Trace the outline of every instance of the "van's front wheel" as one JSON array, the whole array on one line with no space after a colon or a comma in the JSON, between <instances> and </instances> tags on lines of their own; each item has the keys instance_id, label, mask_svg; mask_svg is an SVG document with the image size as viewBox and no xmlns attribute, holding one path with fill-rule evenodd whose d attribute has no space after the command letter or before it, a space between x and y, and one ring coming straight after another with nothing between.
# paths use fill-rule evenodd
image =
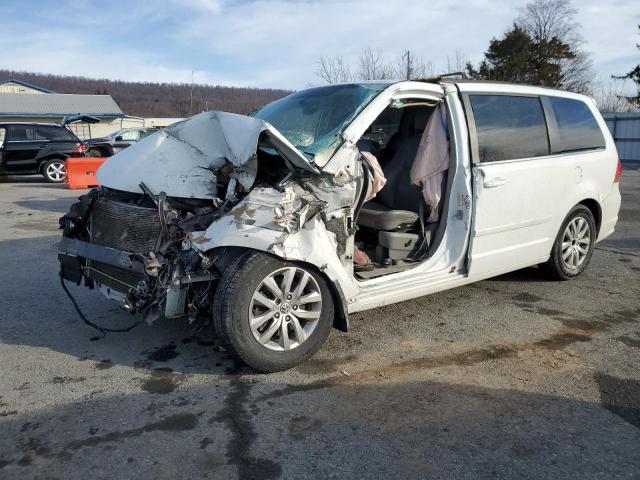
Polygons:
<instances>
[{"instance_id":1,"label":"van's front wheel","mask_svg":"<svg viewBox=\"0 0 640 480\"><path fill-rule=\"evenodd\" d=\"M229 266L223 274L216 293L213 322L217 334L226 346L248 365L262 372L272 372L291 368L307 360L319 349L329 335L333 320L334 312L331 294L323 278L315 272L300 264L285 262L259 252L242 255Z\"/></svg>"},{"instance_id":2,"label":"van's front wheel","mask_svg":"<svg viewBox=\"0 0 640 480\"><path fill-rule=\"evenodd\" d=\"M592 212L586 207L581 204L572 209L563 223L554 243L549 260L540 266L553 278L560 280L568 280L576 277L584 271L590 260L595 246L596 234L596 226Z\"/></svg>"}]
</instances>

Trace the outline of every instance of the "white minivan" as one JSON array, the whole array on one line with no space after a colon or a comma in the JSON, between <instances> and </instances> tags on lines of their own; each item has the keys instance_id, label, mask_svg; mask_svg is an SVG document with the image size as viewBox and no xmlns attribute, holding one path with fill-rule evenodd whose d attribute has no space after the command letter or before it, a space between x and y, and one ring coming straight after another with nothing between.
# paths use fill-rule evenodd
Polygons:
<instances>
[{"instance_id":1,"label":"white minivan","mask_svg":"<svg viewBox=\"0 0 640 480\"><path fill-rule=\"evenodd\" d=\"M264 373L290 368L310 358L326 340L332 326L347 331L349 314L430 294L537 264L552 278L566 280L577 276L587 267L596 243L614 232L621 200L618 183L622 172L614 142L593 100L582 95L531 86L435 78L416 81L332 85L296 92L246 116L207 111L160 131L109 158L97 174L101 186L86 195L60 220L64 232L60 247L61 278L95 287L133 313L138 313L149 323L158 318L185 318L200 328L212 325L221 342L247 364Z\"/></svg>"}]
</instances>

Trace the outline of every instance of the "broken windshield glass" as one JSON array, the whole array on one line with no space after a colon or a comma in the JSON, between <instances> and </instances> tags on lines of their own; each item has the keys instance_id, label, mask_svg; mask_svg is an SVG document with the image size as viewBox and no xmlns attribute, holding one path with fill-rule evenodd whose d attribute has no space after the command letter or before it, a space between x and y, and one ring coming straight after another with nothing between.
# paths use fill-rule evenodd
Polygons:
<instances>
[{"instance_id":1,"label":"broken windshield glass","mask_svg":"<svg viewBox=\"0 0 640 480\"><path fill-rule=\"evenodd\" d=\"M325 156L330 157L339 144L339 137L341 133L351 121L369 102L388 85L382 84L348 84L314 88L292 94L282 99L267 105L256 111L253 116L264 120L270 123L294 145L311 159L326 148Z\"/></svg>"}]
</instances>

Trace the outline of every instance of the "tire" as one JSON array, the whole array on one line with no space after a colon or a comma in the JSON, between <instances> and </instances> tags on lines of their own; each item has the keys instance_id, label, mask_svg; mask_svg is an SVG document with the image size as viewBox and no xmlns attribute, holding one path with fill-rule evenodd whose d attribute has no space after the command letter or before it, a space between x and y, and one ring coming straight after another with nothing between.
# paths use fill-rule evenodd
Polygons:
<instances>
[{"instance_id":1,"label":"tire","mask_svg":"<svg viewBox=\"0 0 640 480\"><path fill-rule=\"evenodd\" d=\"M64 160L60 159L51 159L43 165L42 170L42 175L48 182L53 183L60 183L66 181L66 166Z\"/></svg>"},{"instance_id":2,"label":"tire","mask_svg":"<svg viewBox=\"0 0 640 480\"><path fill-rule=\"evenodd\" d=\"M334 309L331 292L323 278L316 272L300 264L282 261L261 252L252 252L239 257L224 271L215 295L213 313L213 324L216 334L227 348L246 364L261 372L273 372L289 369L309 359L326 341L333 323ZM285 286L287 278L291 278L289 290ZM303 291L297 292L299 286L304 283ZM275 294L273 289L280 290L281 294ZM300 304L297 299L304 299ZM255 327L251 327L251 319Z\"/></svg>"},{"instance_id":3,"label":"tire","mask_svg":"<svg viewBox=\"0 0 640 480\"><path fill-rule=\"evenodd\" d=\"M586 269L594 250L597 230L594 217L591 211L584 205L576 205L569 213L565 219L555 240L551 252L549 260L540 266L550 278L557 280L569 280L578 276Z\"/></svg>"}]
</instances>

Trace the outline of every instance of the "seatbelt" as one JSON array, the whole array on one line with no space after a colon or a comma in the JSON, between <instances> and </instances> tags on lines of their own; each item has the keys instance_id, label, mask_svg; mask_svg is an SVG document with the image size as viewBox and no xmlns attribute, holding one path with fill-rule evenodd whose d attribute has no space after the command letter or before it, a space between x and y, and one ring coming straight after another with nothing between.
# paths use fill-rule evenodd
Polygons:
<instances>
[{"instance_id":1,"label":"seatbelt","mask_svg":"<svg viewBox=\"0 0 640 480\"><path fill-rule=\"evenodd\" d=\"M441 104L438 108L441 124L445 132L446 137L448 142L450 143L450 136L447 122L446 121L446 114L443 108L441 108L442 106Z\"/></svg>"},{"instance_id":2,"label":"seatbelt","mask_svg":"<svg viewBox=\"0 0 640 480\"><path fill-rule=\"evenodd\" d=\"M422 237L422 241L420 246L414 257L414 259L418 260L428 253L429 247L427 243L426 234L426 229L424 221L424 209L425 203L422 197L422 192L420 192L419 203L419 216L420 228Z\"/></svg>"}]
</instances>

